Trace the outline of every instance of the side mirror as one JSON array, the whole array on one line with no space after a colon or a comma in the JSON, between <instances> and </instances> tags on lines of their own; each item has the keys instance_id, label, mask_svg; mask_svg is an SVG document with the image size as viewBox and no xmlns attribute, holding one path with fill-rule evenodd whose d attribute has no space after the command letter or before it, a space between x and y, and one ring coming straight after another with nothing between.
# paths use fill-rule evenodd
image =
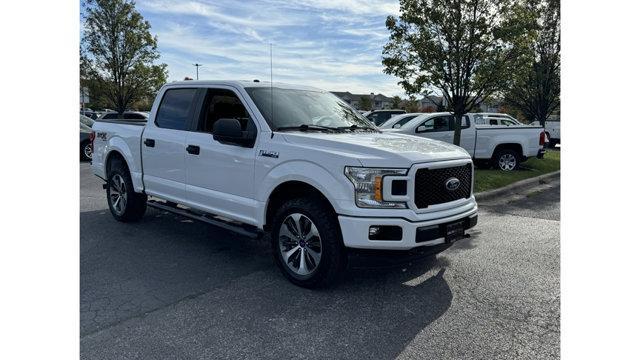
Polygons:
<instances>
[{"instance_id":1,"label":"side mirror","mask_svg":"<svg viewBox=\"0 0 640 360\"><path fill-rule=\"evenodd\" d=\"M397 123L393 125L392 128L400 128L401 126L401 125Z\"/></svg>"},{"instance_id":2,"label":"side mirror","mask_svg":"<svg viewBox=\"0 0 640 360\"><path fill-rule=\"evenodd\" d=\"M421 125L416 128L416 132L425 132L427 129L428 128L424 125Z\"/></svg>"},{"instance_id":3,"label":"side mirror","mask_svg":"<svg viewBox=\"0 0 640 360\"><path fill-rule=\"evenodd\" d=\"M213 130L213 138L223 143L237 144L238 145L252 147L255 141L255 132L252 134L246 131L242 131L241 124L237 119L225 118L221 118L214 123Z\"/></svg>"},{"instance_id":4,"label":"side mirror","mask_svg":"<svg viewBox=\"0 0 640 360\"><path fill-rule=\"evenodd\" d=\"M241 126L240 122L236 119L222 118L214 123L213 132L214 137L222 139L237 139L242 137L242 133Z\"/></svg>"}]
</instances>

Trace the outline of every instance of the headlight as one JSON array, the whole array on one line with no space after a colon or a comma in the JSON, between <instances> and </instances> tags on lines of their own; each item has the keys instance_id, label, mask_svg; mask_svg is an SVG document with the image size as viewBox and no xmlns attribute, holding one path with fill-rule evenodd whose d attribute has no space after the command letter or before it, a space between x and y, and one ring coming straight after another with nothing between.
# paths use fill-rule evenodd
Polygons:
<instances>
[{"instance_id":1,"label":"headlight","mask_svg":"<svg viewBox=\"0 0 640 360\"><path fill-rule=\"evenodd\" d=\"M392 169L374 168L352 167L345 167L345 174L355 187L355 202L358 207L369 208L407 208L406 203L400 202L394 202L384 201L382 197L382 183L383 177L388 175L397 176L403 176L407 174L408 169Z\"/></svg>"}]
</instances>

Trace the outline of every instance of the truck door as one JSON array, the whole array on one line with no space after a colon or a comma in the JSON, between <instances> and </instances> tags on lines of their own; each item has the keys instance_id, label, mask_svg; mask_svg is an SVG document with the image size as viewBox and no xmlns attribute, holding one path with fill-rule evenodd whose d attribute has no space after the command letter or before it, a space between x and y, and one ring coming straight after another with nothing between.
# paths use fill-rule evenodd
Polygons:
<instances>
[{"instance_id":1,"label":"truck door","mask_svg":"<svg viewBox=\"0 0 640 360\"><path fill-rule=\"evenodd\" d=\"M474 155L475 139L475 128L471 127L469 115L464 115L462 118L461 129L461 133L460 146L463 148L472 156Z\"/></svg>"},{"instance_id":2,"label":"truck door","mask_svg":"<svg viewBox=\"0 0 640 360\"><path fill-rule=\"evenodd\" d=\"M423 123L416 127L415 131L416 135L446 142L453 143L453 131L451 127L452 123L452 116L437 116L427 119Z\"/></svg>"},{"instance_id":3,"label":"truck door","mask_svg":"<svg viewBox=\"0 0 640 360\"><path fill-rule=\"evenodd\" d=\"M179 88L173 89L169 88L164 93L155 115L149 119L142 136L141 148L143 171L143 179L147 193L164 199L180 203L185 201L185 143L188 126L191 122L195 108L195 102L198 89L192 88Z\"/></svg>"},{"instance_id":4,"label":"truck door","mask_svg":"<svg viewBox=\"0 0 640 360\"><path fill-rule=\"evenodd\" d=\"M243 131L257 133L257 127L240 95L231 87L218 87L202 90L206 93L198 107L199 113L197 124L187 135L186 145L189 150L186 156L186 191L189 204L194 207L212 213L247 223L254 223L257 203L254 192L254 167L256 154L255 145L239 144L217 141L213 136L214 123L221 119L235 119L239 121Z\"/></svg>"}]
</instances>

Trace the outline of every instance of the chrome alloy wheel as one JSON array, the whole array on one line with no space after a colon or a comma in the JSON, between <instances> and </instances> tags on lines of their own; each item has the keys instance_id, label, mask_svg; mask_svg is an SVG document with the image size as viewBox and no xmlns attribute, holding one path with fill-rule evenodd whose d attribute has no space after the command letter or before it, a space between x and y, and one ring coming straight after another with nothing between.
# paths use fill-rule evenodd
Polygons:
<instances>
[{"instance_id":1,"label":"chrome alloy wheel","mask_svg":"<svg viewBox=\"0 0 640 360\"><path fill-rule=\"evenodd\" d=\"M83 152L84 156L88 159L91 159L92 157L92 148L90 144L86 144L83 148Z\"/></svg>"},{"instance_id":2,"label":"chrome alloy wheel","mask_svg":"<svg viewBox=\"0 0 640 360\"><path fill-rule=\"evenodd\" d=\"M111 184L109 190L109 200L113 208L117 215L123 215L126 209L127 199L126 187L125 182L121 175L117 174L114 174L111 179Z\"/></svg>"},{"instance_id":3,"label":"chrome alloy wheel","mask_svg":"<svg viewBox=\"0 0 640 360\"><path fill-rule=\"evenodd\" d=\"M280 254L284 262L291 271L298 276L303 277L307 277L313 274L318 268L322 254L322 246L319 233L314 223L305 215L298 213L294 213L287 216L280 227L279 234L279 243Z\"/></svg>"},{"instance_id":4,"label":"chrome alloy wheel","mask_svg":"<svg viewBox=\"0 0 640 360\"><path fill-rule=\"evenodd\" d=\"M509 153L506 153L501 155L498 161L498 164L501 170L503 170L510 171L515 169L517 161L514 155Z\"/></svg>"}]
</instances>

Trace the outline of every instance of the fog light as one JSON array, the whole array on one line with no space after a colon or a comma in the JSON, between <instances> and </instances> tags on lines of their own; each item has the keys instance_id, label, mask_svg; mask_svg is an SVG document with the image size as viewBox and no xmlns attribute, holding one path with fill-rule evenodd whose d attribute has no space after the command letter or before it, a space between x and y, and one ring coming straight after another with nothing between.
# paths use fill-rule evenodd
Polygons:
<instances>
[{"instance_id":1,"label":"fog light","mask_svg":"<svg viewBox=\"0 0 640 360\"><path fill-rule=\"evenodd\" d=\"M369 226L369 240L397 241L402 240L402 229L400 226L379 225L375 226Z\"/></svg>"},{"instance_id":2,"label":"fog light","mask_svg":"<svg viewBox=\"0 0 640 360\"><path fill-rule=\"evenodd\" d=\"M375 237L377 235L381 232L381 227L377 226L371 226L369 229L369 238Z\"/></svg>"}]
</instances>

